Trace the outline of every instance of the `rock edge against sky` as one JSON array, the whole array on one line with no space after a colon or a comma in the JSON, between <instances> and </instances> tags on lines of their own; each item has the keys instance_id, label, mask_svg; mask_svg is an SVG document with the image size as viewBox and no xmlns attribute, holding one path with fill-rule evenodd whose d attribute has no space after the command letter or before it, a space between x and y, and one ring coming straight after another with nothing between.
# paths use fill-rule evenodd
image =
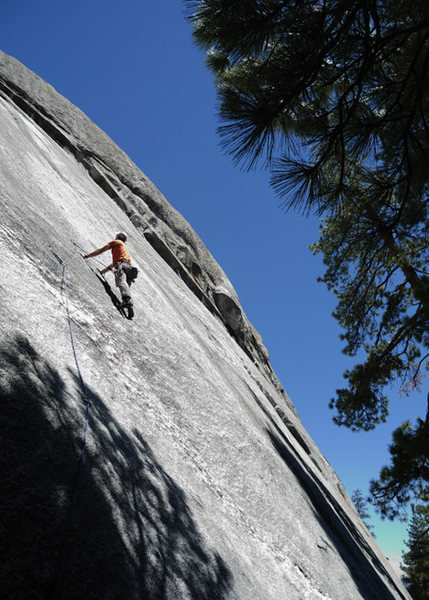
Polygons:
<instances>
[{"instance_id":1,"label":"rock edge against sky","mask_svg":"<svg viewBox=\"0 0 429 600\"><path fill-rule=\"evenodd\" d=\"M2 215L0 226L2 252L0 294L1 308L2 429L7 450L2 455L5 552L1 562L0 584L7 597L73 597L220 600L384 599L410 598L358 516L340 481L302 426L292 404L272 370L262 341L245 316L232 285L189 225L120 149L78 109L13 58L0 54L0 168ZM130 251L141 272L133 289L136 317L132 322L122 317L110 299L116 288L103 285L91 264L80 259L78 248L88 251L107 242L119 230L128 231ZM90 411L84 458L79 459L88 405ZM78 364L72 354L70 324Z\"/></svg>"}]
</instances>

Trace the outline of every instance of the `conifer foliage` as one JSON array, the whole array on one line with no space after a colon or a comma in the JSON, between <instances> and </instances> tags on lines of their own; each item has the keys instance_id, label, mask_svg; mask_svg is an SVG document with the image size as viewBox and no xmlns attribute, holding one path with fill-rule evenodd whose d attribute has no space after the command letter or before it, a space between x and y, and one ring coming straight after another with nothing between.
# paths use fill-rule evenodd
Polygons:
<instances>
[{"instance_id":1,"label":"conifer foliage","mask_svg":"<svg viewBox=\"0 0 429 600\"><path fill-rule=\"evenodd\" d=\"M429 354L429 215L428 206L429 170L429 16L425 0L187 0L196 42L206 51L208 65L214 74L219 97L220 135L225 149L241 165L250 169L259 163L271 171L272 184L287 208L294 208L322 216L321 236L312 251L323 253L326 271L321 280L339 297L335 315L344 330L345 353L351 356L363 351L366 359L345 373L346 385L331 402L337 424L368 431L388 417L388 400L384 389L394 380L400 381L405 395L420 392ZM385 516L397 517L401 506L417 493L422 497L428 494L429 422L427 416L414 425L408 422L396 431L392 447L392 466L384 468L379 481L372 484L373 497Z\"/></svg>"},{"instance_id":2,"label":"conifer foliage","mask_svg":"<svg viewBox=\"0 0 429 600\"><path fill-rule=\"evenodd\" d=\"M363 522L369 531L374 535L373 526L369 523L368 519L370 519L370 513L368 512L367 503L360 489L356 489L352 494L351 499L355 506L357 511Z\"/></svg>"},{"instance_id":3,"label":"conifer foliage","mask_svg":"<svg viewBox=\"0 0 429 600\"><path fill-rule=\"evenodd\" d=\"M414 600L427 600L429 597L429 506L418 505L412 507L413 514L408 531L409 537L407 544L409 551L403 555L403 564L402 569L405 573L402 579L411 595Z\"/></svg>"}]
</instances>

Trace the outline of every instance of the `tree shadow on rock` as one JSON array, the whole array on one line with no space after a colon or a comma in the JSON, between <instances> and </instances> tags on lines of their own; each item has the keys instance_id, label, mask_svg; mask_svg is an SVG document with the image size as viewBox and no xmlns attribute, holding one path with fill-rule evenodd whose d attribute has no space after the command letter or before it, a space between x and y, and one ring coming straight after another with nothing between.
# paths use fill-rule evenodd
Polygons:
<instances>
[{"instance_id":1,"label":"tree shadow on rock","mask_svg":"<svg viewBox=\"0 0 429 600\"><path fill-rule=\"evenodd\" d=\"M0 458L3 482L0 581L1 597L18 599L45 598L81 598L171 600L226 600L231 597L232 575L220 555L206 545L194 521L183 492L161 466L139 432L126 433L97 394L87 390L90 407L89 432L83 460L79 460L85 416L85 406L77 377L74 389L69 390L57 371L35 351L26 339L18 337L0 352L0 367L4 375L0 389L2 403L1 422L3 449Z\"/></svg>"},{"instance_id":2,"label":"tree shadow on rock","mask_svg":"<svg viewBox=\"0 0 429 600\"><path fill-rule=\"evenodd\" d=\"M316 479L310 468L304 462L280 429L275 425L278 435L271 430L267 429L267 433L274 448L297 478L308 497L316 517L324 529L330 543L336 550L349 570L363 598L367 600L387 600L394 597L381 577L387 579L400 597L405 597L376 555L359 532L351 519L320 479Z\"/></svg>"}]
</instances>

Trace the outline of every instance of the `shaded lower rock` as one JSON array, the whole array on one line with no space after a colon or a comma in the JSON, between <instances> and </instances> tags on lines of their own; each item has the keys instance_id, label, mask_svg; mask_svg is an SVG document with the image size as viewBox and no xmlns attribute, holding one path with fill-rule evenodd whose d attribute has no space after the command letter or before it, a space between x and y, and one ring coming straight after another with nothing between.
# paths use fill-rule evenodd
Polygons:
<instances>
[{"instance_id":1,"label":"shaded lower rock","mask_svg":"<svg viewBox=\"0 0 429 600\"><path fill-rule=\"evenodd\" d=\"M17 337L0 351L0 367L4 376L1 384L3 451L0 458L3 487L1 498L3 523L0 575L1 597L21 599L36 598L80 598L174 600L178 598L193 600L232 600L232 576L228 567L216 551L207 547L194 521L183 492L163 469L142 436L136 430L131 437L117 423L100 397L90 389L83 396L78 379L74 377L75 389L70 391L57 371L22 337ZM80 460L85 412L86 397L90 399L91 443ZM77 407L74 401L76 397L81 398Z\"/></svg>"}]
</instances>

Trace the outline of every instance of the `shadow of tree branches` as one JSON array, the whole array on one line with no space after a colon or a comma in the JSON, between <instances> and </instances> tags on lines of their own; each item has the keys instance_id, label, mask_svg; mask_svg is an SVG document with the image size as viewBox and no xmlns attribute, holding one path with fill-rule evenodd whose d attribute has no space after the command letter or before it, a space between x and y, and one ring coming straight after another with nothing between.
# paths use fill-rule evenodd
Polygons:
<instances>
[{"instance_id":1,"label":"shadow of tree branches","mask_svg":"<svg viewBox=\"0 0 429 600\"><path fill-rule=\"evenodd\" d=\"M1 597L10 599L57 598L81 598L169 600L226 600L232 596L232 575L219 554L206 545L194 521L183 492L162 467L139 432L126 433L98 395L92 390L87 391L91 401L89 438L83 460L79 461L85 412L85 406L76 377L71 390L54 368L22 337L17 337L0 350L0 369L3 374L0 386L2 447L0 458L3 487L1 498L1 550L0 581Z\"/></svg>"}]
</instances>

